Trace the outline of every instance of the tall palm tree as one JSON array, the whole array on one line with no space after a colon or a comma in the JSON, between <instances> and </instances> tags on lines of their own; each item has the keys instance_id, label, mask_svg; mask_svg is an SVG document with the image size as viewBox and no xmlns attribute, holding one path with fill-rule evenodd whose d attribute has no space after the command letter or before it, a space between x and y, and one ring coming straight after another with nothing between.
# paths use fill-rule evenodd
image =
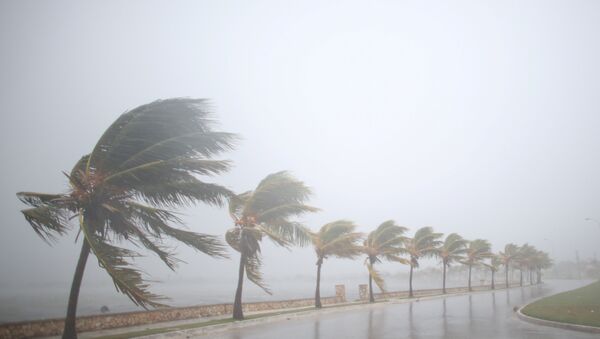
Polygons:
<instances>
[{"instance_id":1,"label":"tall palm tree","mask_svg":"<svg viewBox=\"0 0 600 339\"><path fill-rule=\"evenodd\" d=\"M532 246L526 243L519 248L518 254L516 259L520 272L520 286L523 286L523 270L529 270L531 266L531 262L536 253L536 249ZM531 273L530 275L530 284L531 282Z\"/></svg>"},{"instance_id":2,"label":"tall palm tree","mask_svg":"<svg viewBox=\"0 0 600 339\"><path fill-rule=\"evenodd\" d=\"M403 235L407 230L407 228L396 225L393 220L388 220L379 225L375 230L369 233L363 244L363 250L367 256L365 263L369 272L369 298L370 302L375 302L374 297L372 284L373 280L380 289L385 292L384 281L380 274L374 269L374 264L381 261L383 259L408 264L408 261L398 256L402 250L402 245L405 239Z\"/></svg>"},{"instance_id":3,"label":"tall palm tree","mask_svg":"<svg viewBox=\"0 0 600 339\"><path fill-rule=\"evenodd\" d=\"M163 298L148 291L148 285L139 271L125 259L139 255L135 251L115 246L115 242L126 240L154 252L169 268L174 269L178 261L170 249L162 245L161 239L166 236L182 242L210 256L225 257L224 247L216 237L178 229L172 226L183 223L170 209L199 202L220 205L231 193L224 187L199 180L197 175L215 175L228 170L228 162L210 158L233 147L234 135L213 130L213 120L203 99L174 98L146 104L123 114L107 129L91 152L80 159L67 176L70 186L68 192L57 194L22 192L17 194L20 200L33 207L21 211L36 233L49 243L57 236L65 234L70 228L69 220L77 218L79 223L78 230L82 235L82 245L71 288L63 338L76 338L76 307L81 283L88 256L91 251L98 260L100 266L110 275L118 291L128 296L136 305L157 307L164 306L159 302Z\"/></svg>"},{"instance_id":4,"label":"tall palm tree","mask_svg":"<svg viewBox=\"0 0 600 339\"><path fill-rule=\"evenodd\" d=\"M312 235L312 241L317 257L317 276L315 296L315 307L320 308L322 307L320 296L320 283L321 269L324 259L331 256L342 258L354 258L358 256L362 253L362 247L357 243L362 237L361 233L354 232L356 227L353 222L345 220L339 220L324 225L318 232Z\"/></svg>"},{"instance_id":5,"label":"tall palm tree","mask_svg":"<svg viewBox=\"0 0 600 339\"><path fill-rule=\"evenodd\" d=\"M499 270L502 263L501 259L498 255L494 254L490 254L490 262L488 263L484 263L484 265L490 269L491 273L491 289L495 291L495 273Z\"/></svg>"},{"instance_id":6,"label":"tall palm tree","mask_svg":"<svg viewBox=\"0 0 600 339\"><path fill-rule=\"evenodd\" d=\"M505 279L506 288L509 289L509 268L511 263L518 257L519 251L519 246L512 243L508 243L510 244L505 245L504 251L499 252L499 259L505 268Z\"/></svg>"},{"instance_id":7,"label":"tall palm tree","mask_svg":"<svg viewBox=\"0 0 600 339\"><path fill-rule=\"evenodd\" d=\"M471 283L472 267L476 265L482 264L483 260L491 256L491 247L490 243L486 240L480 239L476 239L468 242L467 249L463 263L468 266L469 270L468 279L468 290L472 291Z\"/></svg>"},{"instance_id":8,"label":"tall palm tree","mask_svg":"<svg viewBox=\"0 0 600 339\"><path fill-rule=\"evenodd\" d=\"M446 294L446 271L449 266L454 262L459 262L463 260L463 256L466 251L466 243L468 242L459 235L455 233L452 233L447 236L442 244L436 249L438 258L441 258L443 267L443 294Z\"/></svg>"},{"instance_id":9,"label":"tall palm tree","mask_svg":"<svg viewBox=\"0 0 600 339\"><path fill-rule=\"evenodd\" d=\"M429 257L437 255L437 249L442 242L437 240L444 235L440 233L435 233L431 227L423 227L416 231L413 238L406 238L404 242L404 246L401 252L410 256L409 294L409 297L413 297L413 285L412 287L413 272L414 268L418 268L419 264L418 259L425 257Z\"/></svg>"},{"instance_id":10,"label":"tall palm tree","mask_svg":"<svg viewBox=\"0 0 600 339\"><path fill-rule=\"evenodd\" d=\"M235 296L233 314L233 319L243 319L242 300L242 291L245 272L249 280L261 288L267 293L272 294L263 281L260 269L262 261L260 254L260 242L265 236L277 245L288 248L294 245L303 246L309 244L311 240L310 231L300 223L291 221L290 218L309 212L317 212L317 208L306 205L305 202L312 193L310 189L302 182L291 176L288 172L283 171L268 175L253 191L249 191L230 197L229 212L235 223L235 227L228 230L226 234L226 242L240 254L240 260L238 276L238 283Z\"/></svg>"},{"instance_id":11,"label":"tall palm tree","mask_svg":"<svg viewBox=\"0 0 600 339\"><path fill-rule=\"evenodd\" d=\"M542 270L545 269L552 267L552 260L549 256L548 253L541 251L537 251L537 252L533 260L533 265L537 276L536 283L539 284L543 281L541 279L542 275Z\"/></svg>"}]
</instances>

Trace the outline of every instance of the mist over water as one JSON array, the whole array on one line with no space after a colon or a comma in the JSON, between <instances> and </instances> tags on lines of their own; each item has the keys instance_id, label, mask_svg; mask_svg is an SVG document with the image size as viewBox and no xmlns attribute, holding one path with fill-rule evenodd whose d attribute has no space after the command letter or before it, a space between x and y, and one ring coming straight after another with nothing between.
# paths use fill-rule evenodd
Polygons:
<instances>
[{"instance_id":1,"label":"mist over water","mask_svg":"<svg viewBox=\"0 0 600 339\"><path fill-rule=\"evenodd\" d=\"M0 323L27 320L63 317L66 311L66 302L69 290L69 281L50 284L28 283L15 285L3 284L0 290L0 302L3 306L0 312ZM189 306L207 304L232 303L235 281L227 280L218 281L202 278L188 279L175 277L154 285L153 291L170 296L169 306ZM84 281L79 301L78 314L83 315L100 314L100 308L105 305L113 312L140 311L126 296L117 293L109 284ZM291 276L271 280L273 294L269 295L254 285L248 283L244 290L244 300L248 302L307 298L314 298L315 281L313 277L305 276ZM322 297L335 296L335 284L344 284L346 288L346 296L349 301L358 299L358 285L367 283L368 275L363 276L348 276L336 278L324 278L321 282L321 293ZM412 281L416 289L441 288L441 277L420 277ZM388 291L408 290L408 282L407 278L389 277L386 281ZM451 279L447 281L447 287L458 287L467 285L465 279ZM474 281L475 286L479 285L480 281Z\"/></svg>"}]
</instances>

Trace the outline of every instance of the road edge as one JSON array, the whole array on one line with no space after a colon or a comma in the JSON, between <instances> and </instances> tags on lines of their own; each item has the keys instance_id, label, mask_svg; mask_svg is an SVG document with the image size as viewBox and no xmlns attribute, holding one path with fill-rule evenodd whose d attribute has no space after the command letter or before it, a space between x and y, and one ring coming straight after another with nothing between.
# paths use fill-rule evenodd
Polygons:
<instances>
[{"instance_id":1,"label":"road edge","mask_svg":"<svg viewBox=\"0 0 600 339\"><path fill-rule=\"evenodd\" d=\"M243 328L266 323L297 319L313 315L318 313L323 314L328 314L353 310L364 308L374 308L381 307L392 304L400 304L447 298L478 294L493 293L507 289L498 289L496 290L468 291L449 294L440 294L411 298L392 298L378 301L374 303L364 302L351 302L346 304L326 307L319 309L311 308L283 314L275 314L257 318L231 322L222 324L212 325L189 329L185 329L137 337L147 339L158 339L173 338L177 335L188 338L208 335L212 335L230 330L234 328ZM528 287L532 285L522 286L517 286L511 287L508 289ZM123 333L125 338L128 333Z\"/></svg>"},{"instance_id":2,"label":"road edge","mask_svg":"<svg viewBox=\"0 0 600 339\"><path fill-rule=\"evenodd\" d=\"M533 301L519 308L516 313L518 318L523 321L538 325L551 327L582 332L593 333L600 333L600 327L597 327L585 325L580 325L568 323L554 321L537 318L531 316L525 315L522 311L525 307L535 302Z\"/></svg>"}]
</instances>

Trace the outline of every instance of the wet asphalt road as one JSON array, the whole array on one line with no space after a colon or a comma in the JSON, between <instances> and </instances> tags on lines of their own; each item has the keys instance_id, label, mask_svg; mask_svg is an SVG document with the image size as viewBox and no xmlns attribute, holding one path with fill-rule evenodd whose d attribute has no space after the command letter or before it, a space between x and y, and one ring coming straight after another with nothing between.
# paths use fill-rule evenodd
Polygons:
<instances>
[{"instance_id":1,"label":"wet asphalt road","mask_svg":"<svg viewBox=\"0 0 600 339\"><path fill-rule=\"evenodd\" d=\"M298 318L255 324L238 328L233 328L224 332L208 334L202 337L237 339L279 339L308 338L317 339L340 338L457 338L482 338L486 339L507 338L538 338L543 339L566 338L600 338L599 334L589 334L529 324L518 319L513 311L514 307L526 304L536 298L583 286L587 282L569 281L552 281L540 286L536 286L450 297L399 304L376 304L355 309L330 312L319 312ZM180 337L195 337L191 332Z\"/></svg>"}]
</instances>

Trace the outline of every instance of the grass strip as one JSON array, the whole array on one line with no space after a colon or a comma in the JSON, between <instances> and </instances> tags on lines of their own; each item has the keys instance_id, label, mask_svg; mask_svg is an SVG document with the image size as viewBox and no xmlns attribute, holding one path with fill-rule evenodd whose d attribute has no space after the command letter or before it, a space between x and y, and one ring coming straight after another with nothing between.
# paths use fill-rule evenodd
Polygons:
<instances>
[{"instance_id":1,"label":"grass strip","mask_svg":"<svg viewBox=\"0 0 600 339\"><path fill-rule=\"evenodd\" d=\"M600 327L600 280L584 287L570 291L561 293L541 299L525 307L522 311L525 315L546 320L581 325Z\"/></svg>"}]
</instances>

